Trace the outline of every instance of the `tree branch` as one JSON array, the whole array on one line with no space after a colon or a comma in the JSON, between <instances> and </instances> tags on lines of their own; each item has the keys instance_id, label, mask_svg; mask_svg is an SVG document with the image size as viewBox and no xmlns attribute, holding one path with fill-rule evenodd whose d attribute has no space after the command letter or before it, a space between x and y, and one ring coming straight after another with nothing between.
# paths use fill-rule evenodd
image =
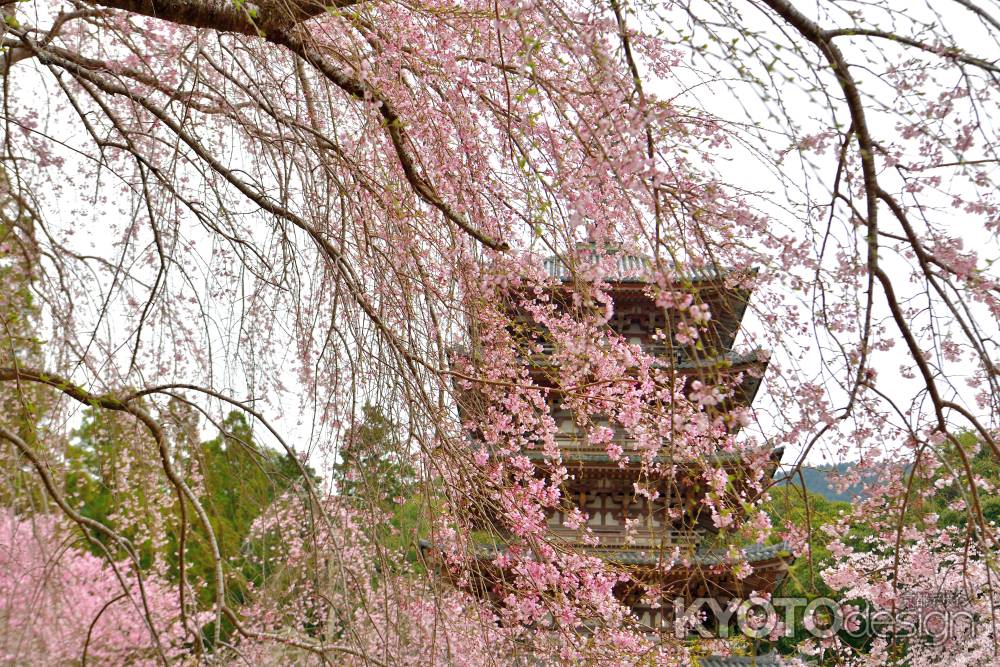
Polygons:
<instances>
[{"instance_id":1,"label":"tree branch","mask_svg":"<svg viewBox=\"0 0 1000 667\"><path fill-rule=\"evenodd\" d=\"M415 161L409 149L405 123L389 100L373 87L335 67L292 29L298 24L322 13L329 7L340 8L358 4L362 0L335 0L328 5L319 0L270 0L259 8L226 0L87 0L89 4L118 9L183 25L260 37L272 43L286 48L316 68L326 78L342 90L358 100L373 99L379 102L379 111L405 177L419 198L440 211L447 219L480 243L494 250L505 251L509 249L508 243L493 238L469 224L464 216L443 200L430 180L418 172Z\"/></svg>"},{"instance_id":2,"label":"tree branch","mask_svg":"<svg viewBox=\"0 0 1000 667\"><path fill-rule=\"evenodd\" d=\"M87 0L88 4L108 7L188 26L255 36L261 36L271 26L287 26L311 19L323 13L329 8L341 8L357 4L363 0L267 0L261 3L237 2L233 0Z\"/></svg>"}]
</instances>

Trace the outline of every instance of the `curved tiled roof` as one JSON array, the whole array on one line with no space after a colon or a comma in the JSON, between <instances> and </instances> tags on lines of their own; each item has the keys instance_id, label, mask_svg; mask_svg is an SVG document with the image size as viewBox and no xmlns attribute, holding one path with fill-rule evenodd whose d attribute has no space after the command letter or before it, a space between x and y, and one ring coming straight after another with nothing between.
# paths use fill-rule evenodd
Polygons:
<instances>
[{"instance_id":1,"label":"curved tiled roof","mask_svg":"<svg viewBox=\"0 0 1000 667\"><path fill-rule=\"evenodd\" d=\"M574 461L596 463L613 463L617 466L618 460L613 461L606 452L587 450L577 451L571 448L565 448L560 451L564 461ZM719 465L729 462L742 460L744 456L742 453L734 453L718 452L709 458L705 457L701 461L710 461ZM519 453L532 461L546 461L547 455L540 450L524 450ZM642 462L642 455L629 452L622 453L622 459L635 464ZM667 454L659 454L654 457L655 461L675 463Z\"/></svg>"},{"instance_id":2,"label":"curved tiled roof","mask_svg":"<svg viewBox=\"0 0 1000 667\"><path fill-rule=\"evenodd\" d=\"M772 545L750 544L741 549L743 555L749 563L759 562L790 555L789 546L783 541ZM635 565L651 565L660 562L661 554L657 552L620 550L607 552L602 555L609 560L617 563ZM701 549L693 556L693 564L701 566L708 566L724 564L733 560L729 553L723 550Z\"/></svg>"},{"instance_id":3,"label":"curved tiled roof","mask_svg":"<svg viewBox=\"0 0 1000 667\"><path fill-rule=\"evenodd\" d=\"M764 656L709 656L696 658L698 667L779 667L787 664L778 656L773 654Z\"/></svg>"},{"instance_id":4,"label":"curved tiled roof","mask_svg":"<svg viewBox=\"0 0 1000 667\"><path fill-rule=\"evenodd\" d=\"M753 349L740 352L736 352L731 350L725 352L724 354L697 360L685 359L674 365L678 370L708 368L725 365L730 366L737 366L761 361L765 359L769 359L770 355L767 351L760 349Z\"/></svg>"},{"instance_id":5,"label":"curved tiled roof","mask_svg":"<svg viewBox=\"0 0 1000 667\"><path fill-rule=\"evenodd\" d=\"M600 556L608 561L628 565L654 565L660 562L662 553L651 550L616 550L602 550ZM740 549L748 562L755 563L791 555L788 544L783 541L771 545L751 544ZM727 551L712 549L699 549L692 558L692 564L699 566L711 566L734 561ZM480 544L475 547L478 557L490 557L507 550L505 546L494 544ZM422 538L418 544L423 549L433 549L435 544Z\"/></svg>"},{"instance_id":6,"label":"curved tiled roof","mask_svg":"<svg viewBox=\"0 0 1000 667\"><path fill-rule=\"evenodd\" d=\"M642 283L647 282L653 266L652 259L646 256L629 253L610 251L616 256L617 266L615 273L606 277L607 280ZM727 275L728 271L712 265L700 267L685 267L678 277L678 282L707 282L720 280ZM561 257L553 255L543 260L543 266L550 277L565 281L571 278L572 274Z\"/></svg>"}]
</instances>

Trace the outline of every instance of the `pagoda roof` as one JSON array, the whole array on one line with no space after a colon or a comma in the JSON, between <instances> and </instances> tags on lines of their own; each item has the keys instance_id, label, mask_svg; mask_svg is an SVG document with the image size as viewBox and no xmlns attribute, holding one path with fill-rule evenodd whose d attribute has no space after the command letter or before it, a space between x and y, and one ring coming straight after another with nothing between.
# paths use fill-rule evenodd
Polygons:
<instances>
[{"instance_id":1,"label":"pagoda roof","mask_svg":"<svg viewBox=\"0 0 1000 667\"><path fill-rule=\"evenodd\" d=\"M651 284L650 278L654 268L653 259L647 256L610 249L607 253L616 256L616 270L610 275L604 276L605 280L612 282ZM712 264L700 265L688 265L675 272L677 284L698 283L718 283L737 272ZM550 277L565 282L571 281L574 273L561 257L553 255L543 259L543 266ZM594 248L593 244L581 244L585 252Z\"/></svg>"},{"instance_id":2,"label":"pagoda roof","mask_svg":"<svg viewBox=\"0 0 1000 667\"><path fill-rule=\"evenodd\" d=\"M603 463L618 466L619 460L612 460L608 453L589 450L575 451L572 447L560 448L560 453L565 461L571 461L595 463ZM744 460L744 453L718 452L700 460L720 464L738 462ZM523 450L519 453L530 460L544 460L546 457L545 453L539 450ZM643 459L641 454L625 452L620 459L632 464L641 463ZM784 452L784 446L773 449L771 453L771 460L778 461ZM664 463L677 463L667 455L659 454L654 457L654 461Z\"/></svg>"},{"instance_id":3,"label":"pagoda roof","mask_svg":"<svg viewBox=\"0 0 1000 667\"><path fill-rule=\"evenodd\" d=\"M744 546L740 550L742 557L752 564L791 556L791 552L787 543L783 541L770 545L752 544ZM603 557L610 561L630 565L654 565L660 562L662 555L660 551L640 550L622 550L610 551L604 553ZM695 553L692 559L693 564L699 566L711 566L728 564L738 562L728 551L714 548L702 548Z\"/></svg>"},{"instance_id":4,"label":"pagoda roof","mask_svg":"<svg viewBox=\"0 0 1000 667\"><path fill-rule=\"evenodd\" d=\"M698 370L720 366L740 366L749 365L759 362L763 363L769 360L770 353L760 348L741 352L729 350L719 355L702 359L688 359L682 360L672 366L678 370Z\"/></svg>"},{"instance_id":5,"label":"pagoda roof","mask_svg":"<svg viewBox=\"0 0 1000 667\"><path fill-rule=\"evenodd\" d=\"M599 557L609 562L624 565L658 565L668 550L637 549L599 549L582 547L582 551ZM789 558L793 555L788 544L784 541L769 545L751 544L739 548L742 557L751 564ZM690 558L690 563L697 567L717 566L739 562L728 550L701 547ZM475 546L476 556L483 558L495 556L507 552L507 546L492 544L480 544ZM419 543L421 549L432 549L436 546L430 541L421 539Z\"/></svg>"},{"instance_id":6,"label":"pagoda roof","mask_svg":"<svg viewBox=\"0 0 1000 667\"><path fill-rule=\"evenodd\" d=\"M777 655L772 654L760 656L711 656L697 657L695 664L699 667L782 667L787 664Z\"/></svg>"}]
</instances>

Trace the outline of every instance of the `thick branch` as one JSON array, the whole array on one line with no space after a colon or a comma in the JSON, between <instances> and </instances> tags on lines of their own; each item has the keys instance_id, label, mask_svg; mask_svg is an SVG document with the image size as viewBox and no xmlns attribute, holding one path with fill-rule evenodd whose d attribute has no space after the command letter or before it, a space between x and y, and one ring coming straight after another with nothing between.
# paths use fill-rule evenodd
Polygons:
<instances>
[{"instance_id":1,"label":"thick branch","mask_svg":"<svg viewBox=\"0 0 1000 667\"><path fill-rule=\"evenodd\" d=\"M230 32L258 36L269 27L299 23L324 13L329 8L341 8L356 4L361 0L266 0L260 3L240 3L233 0L88 0L89 4L124 10L129 12L198 28L207 28L223 32Z\"/></svg>"}]
</instances>

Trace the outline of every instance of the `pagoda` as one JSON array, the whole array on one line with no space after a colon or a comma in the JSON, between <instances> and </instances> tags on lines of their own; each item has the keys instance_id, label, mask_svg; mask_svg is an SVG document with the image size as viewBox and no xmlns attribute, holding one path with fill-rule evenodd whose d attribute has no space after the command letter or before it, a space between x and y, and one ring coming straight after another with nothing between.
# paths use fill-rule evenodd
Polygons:
<instances>
[{"instance_id":1,"label":"pagoda","mask_svg":"<svg viewBox=\"0 0 1000 667\"><path fill-rule=\"evenodd\" d=\"M551 540L577 551L598 556L630 570L629 583L617 586L614 594L633 611L642 626L650 633L674 633L675 600L714 599L723 610L731 599L771 593L793 560L786 544L736 546L714 524L702 500L707 492L701 472L706 464L726 470L733 489L743 489L751 471L741 456L718 450L711 461L698 461L699 466L669 460L668 451L657 455L658 469L673 471L655 478L642 462L635 446L622 432L615 431L616 442L624 452L623 457L612 461L605 444L591 445L570 412L562 409L560 389L553 370L553 346L527 313L512 312L511 324L537 343L525 359L535 384L547 388L548 411L558 427L557 441L562 459L570 474L562 489L565 503L546 517ZM676 278L676 289L692 296L694 304L707 304L712 315L709 328L701 333L698 347L679 344L670 311L656 305L650 283L651 261L645 257L613 251L617 270L605 279L614 309L608 327L683 379L687 391L697 379L706 384L739 379L723 402L709 409L719 415L730 414L733 407L750 407L759 389L770 355L761 349L737 351L734 347L751 295L745 277L709 265L691 269ZM544 260L544 268L555 282L551 302L571 304L575 285L573 273L558 256ZM769 657L729 658L710 657L711 664L779 664ZM783 451L775 449L754 460L766 460L764 475L771 478ZM566 527L566 514L576 507L586 516L586 529ZM538 465L544 475L545 455L537 449L526 449L521 453ZM732 567L736 562L749 562L753 571L737 578ZM459 410L467 412L474 397L459 393ZM726 421L730 436L742 428L738 420ZM585 243L575 255L585 257L594 246ZM637 481L648 491L652 486L658 493L636 494ZM657 590L659 598L650 600L646 591Z\"/></svg>"}]
</instances>

